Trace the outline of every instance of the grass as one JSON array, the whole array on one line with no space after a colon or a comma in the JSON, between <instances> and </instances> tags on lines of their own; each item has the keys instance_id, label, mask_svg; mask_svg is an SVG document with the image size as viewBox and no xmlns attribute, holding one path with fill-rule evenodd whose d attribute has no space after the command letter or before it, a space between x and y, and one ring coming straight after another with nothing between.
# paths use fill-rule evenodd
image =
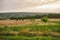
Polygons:
<instances>
[{"instance_id":1,"label":"grass","mask_svg":"<svg viewBox=\"0 0 60 40\"><path fill-rule=\"evenodd\" d=\"M32 25L28 26L20 26L8 27L9 26L1 27L0 30L0 35L6 35L4 36L9 35L14 35L12 36L17 35L30 36L43 35L44 36L48 35L46 36L52 35L50 36L54 35L52 36L58 36L56 35L60 36L60 25L35 25L31 26Z\"/></svg>"},{"instance_id":2,"label":"grass","mask_svg":"<svg viewBox=\"0 0 60 40\"><path fill-rule=\"evenodd\" d=\"M3 28L1 25L0 30L0 40L60 40L60 23L59 22L55 22L54 20L54 22L50 21L50 23L55 23L59 25L49 25L51 24L47 25L24 25L20 26L16 25L12 26L6 26L6 24Z\"/></svg>"},{"instance_id":3,"label":"grass","mask_svg":"<svg viewBox=\"0 0 60 40\"><path fill-rule=\"evenodd\" d=\"M18 36L4 36L2 37L1 38L1 39L6 40L60 40L60 36L58 39L58 37L54 37L46 36L38 36L30 37Z\"/></svg>"},{"instance_id":4,"label":"grass","mask_svg":"<svg viewBox=\"0 0 60 40\"><path fill-rule=\"evenodd\" d=\"M27 26L19 26L7 27L0 27L0 31L6 31L10 29L10 30L15 31L19 31L25 29L29 29L35 31L43 31L48 30L56 32L60 32L59 29L60 31L60 25L31 25Z\"/></svg>"}]
</instances>

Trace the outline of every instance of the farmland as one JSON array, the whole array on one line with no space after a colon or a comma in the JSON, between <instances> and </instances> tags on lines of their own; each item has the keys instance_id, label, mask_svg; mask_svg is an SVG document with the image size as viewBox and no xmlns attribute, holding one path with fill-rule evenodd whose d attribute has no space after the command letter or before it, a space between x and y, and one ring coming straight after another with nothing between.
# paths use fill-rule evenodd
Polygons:
<instances>
[{"instance_id":1,"label":"farmland","mask_svg":"<svg viewBox=\"0 0 60 40\"><path fill-rule=\"evenodd\" d=\"M60 40L60 19L48 19L50 20L46 23L42 22L41 19L35 19L35 21L32 21L28 19L29 20L24 19L26 20L0 20L0 39L3 40L49 40L47 39L52 40Z\"/></svg>"},{"instance_id":2,"label":"farmland","mask_svg":"<svg viewBox=\"0 0 60 40\"><path fill-rule=\"evenodd\" d=\"M39 39L38 40L42 39L41 40L45 39L43 40L49 40L47 39L52 40L60 40L60 25L31 25L33 26L29 25L31 26L14 26L8 27L10 26L5 26L0 28L0 38L4 40L6 39L7 40L12 40L10 39L17 40L22 40L20 39L25 40L27 39L28 40L32 39L31 40L35 39L35 40Z\"/></svg>"},{"instance_id":3,"label":"farmland","mask_svg":"<svg viewBox=\"0 0 60 40\"><path fill-rule=\"evenodd\" d=\"M9 25L33 25L31 24L36 25L41 25L46 24L42 22L41 19L35 19L35 21L31 21L30 19L24 19L26 20L21 21L23 20L0 20L0 26ZM53 24L57 24L58 23L59 24L60 23L60 19L49 19L49 22L48 23L52 25ZM52 23L51 24L51 22L52 22Z\"/></svg>"},{"instance_id":4,"label":"farmland","mask_svg":"<svg viewBox=\"0 0 60 40\"><path fill-rule=\"evenodd\" d=\"M19 15L18 13L16 14L13 13L13 14L8 14L8 13L5 14L5 13L1 13L1 17L0 17L0 40L60 40L60 14L48 14L48 15L42 15L40 14L40 15L37 15L33 13L33 15L31 15L29 14L29 16L28 16L28 12L27 15L26 14L22 16L19 16L25 13L22 13ZM14 15L13 17L12 15ZM39 13L38 14L39 14Z\"/></svg>"}]
</instances>

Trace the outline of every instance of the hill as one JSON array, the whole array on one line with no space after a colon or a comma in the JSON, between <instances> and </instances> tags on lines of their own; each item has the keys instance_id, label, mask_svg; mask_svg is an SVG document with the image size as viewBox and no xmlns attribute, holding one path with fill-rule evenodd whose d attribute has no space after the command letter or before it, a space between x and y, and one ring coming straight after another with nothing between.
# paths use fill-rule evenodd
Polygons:
<instances>
[{"instance_id":1,"label":"hill","mask_svg":"<svg viewBox=\"0 0 60 40\"><path fill-rule=\"evenodd\" d=\"M10 12L6 13L0 13L0 16L3 17L18 17L22 16L20 17L27 16L32 16L41 15L39 16L44 15L48 15L49 17L60 18L60 13L44 13L32 12Z\"/></svg>"}]
</instances>

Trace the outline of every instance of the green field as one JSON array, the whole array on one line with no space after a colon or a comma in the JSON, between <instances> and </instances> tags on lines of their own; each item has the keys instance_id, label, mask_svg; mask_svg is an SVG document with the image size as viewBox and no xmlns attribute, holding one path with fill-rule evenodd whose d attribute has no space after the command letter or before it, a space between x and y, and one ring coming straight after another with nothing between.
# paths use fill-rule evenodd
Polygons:
<instances>
[{"instance_id":1,"label":"green field","mask_svg":"<svg viewBox=\"0 0 60 40\"><path fill-rule=\"evenodd\" d=\"M60 40L60 19L48 19L48 18L47 14L45 17L44 15L41 19L40 16L38 20L37 18L39 17L36 18L36 16L32 16L27 18L23 17L12 17L8 19L5 20L3 17L3 20L0 20L0 40Z\"/></svg>"},{"instance_id":2,"label":"green field","mask_svg":"<svg viewBox=\"0 0 60 40\"><path fill-rule=\"evenodd\" d=\"M3 40L60 40L60 25L32 25L20 26L14 25L16 26L10 26L12 27L8 26L0 27L0 39Z\"/></svg>"}]
</instances>

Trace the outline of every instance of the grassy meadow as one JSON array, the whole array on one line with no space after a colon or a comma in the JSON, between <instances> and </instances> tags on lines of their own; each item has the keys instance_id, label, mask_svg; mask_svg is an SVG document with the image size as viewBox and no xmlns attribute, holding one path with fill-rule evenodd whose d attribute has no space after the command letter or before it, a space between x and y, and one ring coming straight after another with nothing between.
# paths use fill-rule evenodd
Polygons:
<instances>
[{"instance_id":1,"label":"grassy meadow","mask_svg":"<svg viewBox=\"0 0 60 40\"><path fill-rule=\"evenodd\" d=\"M15 21L17 20L0 20L0 40L60 40L60 19L48 19L50 20L46 23L42 22L39 18L38 21L36 18L35 21L27 20L22 20L24 21L20 20Z\"/></svg>"},{"instance_id":2,"label":"grassy meadow","mask_svg":"<svg viewBox=\"0 0 60 40\"><path fill-rule=\"evenodd\" d=\"M1 17L0 17L0 40L60 40L60 15L59 14L37 15L33 13L34 16L32 16L32 12L31 15L29 14L30 16L28 16L28 13L27 14L24 13L25 15L27 15L27 16L25 16L23 15L23 16L20 16L20 13L19 14L16 13L16 14L12 14L11 12L10 14L7 13L7 14L4 13L4 15L1 13ZM13 17L12 15L14 15ZM22 13L21 13L22 14ZM19 15L19 16L18 15ZM2 17L3 16L3 17Z\"/></svg>"}]
</instances>

